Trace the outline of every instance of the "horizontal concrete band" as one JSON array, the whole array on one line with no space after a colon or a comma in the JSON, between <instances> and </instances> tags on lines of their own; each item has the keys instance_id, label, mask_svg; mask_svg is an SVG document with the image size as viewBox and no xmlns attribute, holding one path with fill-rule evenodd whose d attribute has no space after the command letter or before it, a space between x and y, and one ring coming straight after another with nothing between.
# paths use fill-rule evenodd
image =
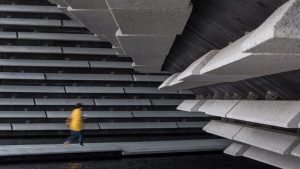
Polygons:
<instances>
[{"instance_id":1,"label":"horizontal concrete band","mask_svg":"<svg viewBox=\"0 0 300 169\"><path fill-rule=\"evenodd\" d=\"M102 68L107 69L105 68L124 69L132 69L131 64L133 63L131 62L123 62L103 61L80 61L60 60L43 60L23 59L0 59L0 66L19 67L17 66L24 67L56 67L75 68Z\"/></svg>"},{"instance_id":2,"label":"horizontal concrete band","mask_svg":"<svg viewBox=\"0 0 300 169\"><path fill-rule=\"evenodd\" d=\"M37 155L54 154L62 154L83 153L81 154L88 153L113 152L122 152L123 156L133 155L152 154L173 153L188 152L211 151L217 151L223 149L229 144L227 140L219 139L204 139L200 140L188 140L166 141L159 141L137 142L128 142L106 143L86 143L84 147L77 145L65 146L56 144L44 145L16 145L0 146L0 157L9 157L26 155L27 156Z\"/></svg>"},{"instance_id":3,"label":"horizontal concrete band","mask_svg":"<svg viewBox=\"0 0 300 169\"><path fill-rule=\"evenodd\" d=\"M197 118L206 117L204 114L196 112L194 113L190 113L178 111L84 111L84 116L87 118ZM0 111L0 118L54 118L66 118L70 116L71 111L18 111ZM183 123L177 123L181 125L184 125L184 121ZM186 124L190 124L192 123L188 123ZM200 123L196 123L199 124L200 126Z\"/></svg>"},{"instance_id":4,"label":"horizontal concrete band","mask_svg":"<svg viewBox=\"0 0 300 169\"><path fill-rule=\"evenodd\" d=\"M62 14L63 12L58 9L56 8L58 7L51 6L47 6L29 5L6 5L2 4L1 6L0 4L0 12L8 12L25 13L51 13Z\"/></svg>"},{"instance_id":5,"label":"horizontal concrete band","mask_svg":"<svg viewBox=\"0 0 300 169\"><path fill-rule=\"evenodd\" d=\"M46 19L30 19L12 18L0 18L0 24L3 25L23 26L37 26L46 27L44 26L51 27L72 27L83 28L83 26L76 22L71 20L64 20Z\"/></svg>"},{"instance_id":6,"label":"horizontal concrete band","mask_svg":"<svg viewBox=\"0 0 300 169\"><path fill-rule=\"evenodd\" d=\"M101 130L99 129L106 130L124 130L131 129L129 130L140 129L171 129L192 128L197 128L201 129L207 123L203 122L112 122L110 123L85 123L84 126L84 130ZM70 128L63 123L11 123L13 124L5 123L1 123L0 128L1 131L68 131Z\"/></svg>"},{"instance_id":7,"label":"horizontal concrete band","mask_svg":"<svg viewBox=\"0 0 300 169\"><path fill-rule=\"evenodd\" d=\"M195 111L204 112L208 115L216 116L225 118L229 118L239 120L251 122L275 126L287 128L297 128L300 121L300 111L299 113L300 106L299 101L262 100L203 100L186 100L180 104L177 109L179 110L188 111L192 110Z\"/></svg>"},{"instance_id":8,"label":"horizontal concrete band","mask_svg":"<svg viewBox=\"0 0 300 169\"><path fill-rule=\"evenodd\" d=\"M234 140L243 143L250 145L270 151L280 154L290 154L295 145L298 143L299 137L298 137L292 133L283 132L279 130L269 129L265 129L253 127L248 127L237 124L233 124L224 122L216 121L212 121L206 125L203 130L210 133L214 134Z\"/></svg>"},{"instance_id":9,"label":"horizontal concrete band","mask_svg":"<svg viewBox=\"0 0 300 169\"><path fill-rule=\"evenodd\" d=\"M163 81L166 77L163 75L141 75L115 74L73 74L53 73L26 73L6 72L0 72L0 79L5 79L26 80L60 80L81 81L126 81L147 82L159 82Z\"/></svg>"},{"instance_id":10,"label":"horizontal concrete band","mask_svg":"<svg viewBox=\"0 0 300 169\"><path fill-rule=\"evenodd\" d=\"M86 55L115 55L115 53L113 49L109 48L87 48L83 47L79 48L75 47L55 47L35 46L0 46L0 53L31 53L44 54L42 53L49 54L67 54Z\"/></svg>"}]
</instances>

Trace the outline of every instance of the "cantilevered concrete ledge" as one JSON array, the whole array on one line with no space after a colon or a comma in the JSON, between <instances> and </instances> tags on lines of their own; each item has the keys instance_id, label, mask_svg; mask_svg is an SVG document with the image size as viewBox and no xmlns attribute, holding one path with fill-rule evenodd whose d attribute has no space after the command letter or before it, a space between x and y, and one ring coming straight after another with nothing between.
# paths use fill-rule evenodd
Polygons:
<instances>
[{"instance_id":1,"label":"cantilevered concrete ledge","mask_svg":"<svg viewBox=\"0 0 300 169\"><path fill-rule=\"evenodd\" d=\"M205 100L184 100L177 108L177 110L185 111L190 112L198 112L200 107L207 101Z\"/></svg>"},{"instance_id":2,"label":"cantilevered concrete ledge","mask_svg":"<svg viewBox=\"0 0 300 169\"><path fill-rule=\"evenodd\" d=\"M222 117L226 117L226 114L234 108L240 101L241 100L207 100L203 105L199 107L198 111L203 112L204 112L209 115Z\"/></svg>"},{"instance_id":3,"label":"cantilevered concrete ledge","mask_svg":"<svg viewBox=\"0 0 300 169\"><path fill-rule=\"evenodd\" d=\"M223 151L225 152L223 153L233 156L242 156L246 150L251 146L239 143L233 143Z\"/></svg>"},{"instance_id":4,"label":"cantilevered concrete ledge","mask_svg":"<svg viewBox=\"0 0 300 169\"><path fill-rule=\"evenodd\" d=\"M86 143L84 147L79 145L75 145L65 146L60 144L30 145L12 145L0 146L0 160L4 158L13 158L25 156L32 156L55 155L78 154L98 153L105 152L107 153L112 152L121 152L118 154L124 156L139 155L158 154L181 153L195 152L212 151L218 151L222 150L230 144L230 141L222 139L204 139L200 140L188 140L166 141L159 141L137 142L127 142L105 143Z\"/></svg>"},{"instance_id":5,"label":"cantilevered concrete ledge","mask_svg":"<svg viewBox=\"0 0 300 169\"><path fill-rule=\"evenodd\" d=\"M242 45L242 49L244 52L261 53L275 53L282 54L291 53L295 53L299 54L300 52L299 43L300 45L300 10L299 12L300 4L300 0L289 0L275 11L261 26L256 29Z\"/></svg>"},{"instance_id":6,"label":"cantilevered concrete ledge","mask_svg":"<svg viewBox=\"0 0 300 169\"><path fill-rule=\"evenodd\" d=\"M243 126L238 124L228 123L220 121L218 121L212 120L214 121L210 121L203 129L205 131L209 133L213 134L230 139L233 139L236 134L238 134L243 127Z\"/></svg>"},{"instance_id":7,"label":"cantilevered concrete ledge","mask_svg":"<svg viewBox=\"0 0 300 169\"><path fill-rule=\"evenodd\" d=\"M279 168L288 169L299 169L300 163L300 158L288 155L283 155L279 154L269 151L265 150L255 147L251 147L242 155L245 157L265 163L271 165L275 166Z\"/></svg>"},{"instance_id":8,"label":"cantilevered concrete ledge","mask_svg":"<svg viewBox=\"0 0 300 169\"><path fill-rule=\"evenodd\" d=\"M253 100L252 101L248 100L241 100L238 104L227 113L226 116L228 118L251 122L281 127L288 128L297 128L300 121L300 101L267 101L261 100L257 101Z\"/></svg>"}]
</instances>

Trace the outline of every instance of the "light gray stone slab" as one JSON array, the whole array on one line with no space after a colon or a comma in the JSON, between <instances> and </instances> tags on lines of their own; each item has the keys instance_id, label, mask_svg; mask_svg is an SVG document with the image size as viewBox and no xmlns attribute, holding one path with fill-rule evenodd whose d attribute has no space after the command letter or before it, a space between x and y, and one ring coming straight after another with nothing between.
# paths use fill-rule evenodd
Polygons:
<instances>
[{"instance_id":1,"label":"light gray stone slab","mask_svg":"<svg viewBox=\"0 0 300 169\"><path fill-rule=\"evenodd\" d=\"M300 144L298 144L292 151L291 153L293 156L300 157Z\"/></svg>"},{"instance_id":2,"label":"light gray stone slab","mask_svg":"<svg viewBox=\"0 0 300 169\"><path fill-rule=\"evenodd\" d=\"M257 53L299 53L300 51L299 47L300 41L300 19L299 21L300 16L300 12L299 10L300 6L300 2L297 0L290 0L276 10L261 26L256 29L250 37L246 40L242 46L243 51Z\"/></svg>"},{"instance_id":3,"label":"light gray stone slab","mask_svg":"<svg viewBox=\"0 0 300 169\"><path fill-rule=\"evenodd\" d=\"M93 99L35 99L35 104L38 105L74 105L74 106L79 103L82 103L84 105L95 105Z\"/></svg>"},{"instance_id":4,"label":"light gray stone slab","mask_svg":"<svg viewBox=\"0 0 300 169\"><path fill-rule=\"evenodd\" d=\"M143 63L138 62L134 60L135 63L139 65L143 65L148 62L148 57L150 61L151 56L167 56L172 46L174 41L175 41L176 35L149 35L145 34L145 35L124 34L119 30L116 33L116 35L119 41L122 45L122 47L126 52L126 54L131 55L138 55L142 56L145 55L145 62Z\"/></svg>"},{"instance_id":5,"label":"light gray stone slab","mask_svg":"<svg viewBox=\"0 0 300 169\"><path fill-rule=\"evenodd\" d=\"M65 93L64 87L60 86L22 86L4 85L0 85L0 92L7 92L24 93Z\"/></svg>"},{"instance_id":6,"label":"light gray stone slab","mask_svg":"<svg viewBox=\"0 0 300 169\"><path fill-rule=\"evenodd\" d=\"M0 147L0 157L7 157L25 155L29 156L32 155L57 154L91 153L96 152L123 152L122 155L124 156L150 154L173 153L192 152L213 151L222 150L231 143L227 140L221 139L203 139L199 140L180 140L158 141L134 142L125 142L103 143L86 143L84 149L81 145L73 144L70 146L65 146L61 144L57 144L25 145L4 145Z\"/></svg>"},{"instance_id":7,"label":"light gray stone slab","mask_svg":"<svg viewBox=\"0 0 300 169\"><path fill-rule=\"evenodd\" d=\"M0 98L0 105L4 106L8 105L6 106L21 105L28 105L33 106L34 104L34 103L33 99L25 98L27 99L19 98Z\"/></svg>"},{"instance_id":8,"label":"light gray stone slab","mask_svg":"<svg viewBox=\"0 0 300 169\"><path fill-rule=\"evenodd\" d=\"M239 143L233 143L223 151L225 152L223 153L233 156L242 156L246 150L251 146Z\"/></svg>"},{"instance_id":9,"label":"light gray stone slab","mask_svg":"<svg viewBox=\"0 0 300 169\"><path fill-rule=\"evenodd\" d=\"M125 69L132 69L132 62L121 62L105 61L90 61L90 64L92 68L110 68Z\"/></svg>"},{"instance_id":10,"label":"light gray stone slab","mask_svg":"<svg viewBox=\"0 0 300 169\"><path fill-rule=\"evenodd\" d=\"M243 126L238 124L228 123L220 121L218 121L212 120L214 121L210 121L203 129L205 131L209 133L213 134L230 139L232 140L236 134L238 134L243 127Z\"/></svg>"},{"instance_id":11,"label":"light gray stone slab","mask_svg":"<svg viewBox=\"0 0 300 169\"><path fill-rule=\"evenodd\" d=\"M215 56L216 56L219 51L220 50L212 50L206 54L195 61L187 68L182 72L178 75L177 79L181 81L198 81L199 79L198 80L199 76L201 78L200 70Z\"/></svg>"},{"instance_id":12,"label":"light gray stone slab","mask_svg":"<svg viewBox=\"0 0 300 169\"><path fill-rule=\"evenodd\" d=\"M99 123L100 129L108 129L112 130L113 129L173 129L177 128L176 122L116 122L114 123Z\"/></svg>"},{"instance_id":13,"label":"light gray stone slab","mask_svg":"<svg viewBox=\"0 0 300 169\"><path fill-rule=\"evenodd\" d=\"M65 88L67 93L110 93L119 94L123 94L124 92L122 87L99 87L83 86L66 86Z\"/></svg>"},{"instance_id":14,"label":"light gray stone slab","mask_svg":"<svg viewBox=\"0 0 300 169\"><path fill-rule=\"evenodd\" d=\"M176 122L179 129L180 128L202 128L209 122Z\"/></svg>"},{"instance_id":15,"label":"light gray stone slab","mask_svg":"<svg viewBox=\"0 0 300 169\"><path fill-rule=\"evenodd\" d=\"M45 78L43 73L24 73L8 72L0 72L0 79L8 79L25 80L44 80Z\"/></svg>"},{"instance_id":16,"label":"light gray stone slab","mask_svg":"<svg viewBox=\"0 0 300 169\"><path fill-rule=\"evenodd\" d=\"M66 0L64 1L74 9L107 9L108 7L106 1L107 0L88 0L84 1L80 0Z\"/></svg>"},{"instance_id":17,"label":"light gray stone slab","mask_svg":"<svg viewBox=\"0 0 300 169\"><path fill-rule=\"evenodd\" d=\"M180 73L176 73L166 78L160 86L159 85L159 90L164 89L166 89L170 87L170 83L178 76L179 76Z\"/></svg>"},{"instance_id":18,"label":"light gray stone slab","mask_svg":"<svg viewBox=\"0 0 300 169\"><path fill-rule=\"evenodd\" d=\"M45 53L54 54L58 54L62 53L61 48L59 47L54 47L36 46L0 46L0 53Z\"/></svg>"},{"instance_id":19,"label":"light gray stone slab","mask_svg":"<svg viewBox=\"0 0 300 169\"><path fill-rule=\"evenodd\" d=\"M97 106L151 106L150 100L146 99L95 99L95 102Z\"/></svg>"},{"instance_id":20,"label":"light gray stone slab","mask_svg":"<svg viewBox=\"0 0 300 169\"><path fill-rule=\"evenodd\" d=\"M161 73L161 71L162 65L155 66L151 66L154 64L150 63L148 65L148 63L145 65L137 65L134 61L132 65L132 66L135 71L142 73ZM136 57L135 58L136 60Z\"/></svg>"},{"instance_id":21,"label":"light gray stone slab","mask_svg":"<svg viewBox=\"0 0 300 169\"><path fill-rule=\"evenodd\" d=\"M46 115L44 111L0 111L0 118L46 118Z\"/></svg>"},{"instance_id":22,"label":"light gray stone slab","mask_svg":"<svg viewBox=\"0 0 300 169\"><path fill-rule=\"evenodd\" d=\"M240 130L240 132L235 135L233 139L237 141L251 145L257 147L270 151L281 154L290 154L293 147L297 143L298 139L298 137L289 133L281 132L280 130L262 129L256 128L244 127L244 128Z\"/></svg>"},{"instance_id":23,"label":"light gray stone slab","mask_svg":"<svg viewBox=\"0 0 300 169\"><path fill-rule=\"evenodd\" d=\"M79 22L76 20L77 21L69 20L62 20L62 26L65 27L69 27L80 28L84 28L83 24ZM73 15L72 12L71 15Z\"/></svg>"},{"instance_id":24,"label":"light gray stone slab","mask_svg":"<svg viewBox=\"0 0 300 169\"><path fill-rule=\"evenodd\" d=\"M88 80L95 81L132 81L132 79L131 75L127 75L119 74L121 75L115 74L69 74L51 73L46 73L45 75L47 80L71 80L86 81L90 81Z\"/></svg>"},{"instance_id":25,"label":"light gray stone slab","mask_svg":"<svg viewBox=\"0 0 300 169\"><path fill-rule=\"evenodd\" d=\"M117 22L120 29L123 34L181 34L189 17L192 10L192 5L182 8L170 9L111 9L112 12Z\"/></svg>"},{"instance_id":26,"label":"light gray stone slab","mask_svg":"<svg viewBox=\"0 0 300 169\"><path fill-rule=\"evenodd\" d=\"M165 91L163 90L159 90L155 87L124 87L124 89L125 93L130 94L178 94L177 91L165 90Z\"/></svg>"},{"instance_id":27,"label":"light gray stone slab","mask_svg":"<svg viewBox=\"0 0 300 169\"><path fill-rule=\"evenodd\" d=\"M255 147L252 146L245 152L243 156L248 158L262 162L279 168L290 169L298 169L300 165L300 161L298 157L294 157L289 155L283 155L269 151L265 150Z\"/></svg>"},{"instance_id":28,"label":"light gray stone slab","mask_svg":"<svg viewBox=\"0 0 300 169\"><path fill-rule=\"evenodd\" d=\"M11 127L10 123L1 123L0 126L0 131L11 131L12 130Z\"/></svg>"},{"instance_id":29,"label":"light gray stone slab","mask_svg":"<svg viewBox=\"0 0 300 169\"><path fill-rule=\"evenodd\" d=\"M129 0L125 1L113 0L107 0L108 5L109 3L110 8L132 9L162 9L171 8L169 9L186 7L192 2L189 0L148 0Z\"/></svg>"},{"instance_id":30,"label":"light gray stone slab","mask_svg":"<svg viewBox=\"0 0 300 169\"><path fill-rule=\"evenodd\" d=\"M177 106L184 100L170 99L151 99L151 102L153 106Z\"/></svg>"},{"instance_id":31,"label":"light gray stone slab","mask_svg":"<svg viewBox=\"0 0 300 169\"><path fill-rule=\"evenodd\" d=\"M92 34L82 34L64 33L42 33L24 32L18 32L18 38L21 39L40 40L47 40L66 41L88 41L97 42L101 42L101 40L94 35ZM0 38L1 36L2 32L1 34L0 32ZM10 31L9 33L11 33Z\"/></svg>"},{"instance_id":32,"label":"light gray stone slab","mask_svg":"<svg viewBox=\"0 0 300 169\"><path fill-rule=\"evenodd\" d=\"M15 32L0 32L0 38L3 39L17 39L17 33Z\"/></svg>"},{"instance_id":33,"label":"light gray stone slab","mask_svg":"<svg viewBox=\"0 0 300 169\"><path fill-rule=\"evenodd\" d=\"M133 111L133 116L138 118L151 117L158 117L156 118L165 117L183 118L196 117L206 117L208 116L203 113L199 112L191 112L173 111Z\"/></svg>"},{"instance_id":34,"label":"light gray stone slab","mask_svg":"<svg viewBox=\"0 0 300 169\"><path fill-rule=\"evenodd\" d=\"M3 4L1 5L0 6L0 12L14 12L31 13L61 13L63 12L53 6L47 6L29 5L7 5Z\"/></svg>"},{"instance_id":35,"label":"light gray stone slab","mask_svg":"<svg viewBox=\"0 0 300 169\"><path fill-rule=\"evenodd\" d=\"M67 126L63 123L25 123L27 124L21 123L12 123L13 132L14 131L44 131L61 130L69 130L68 126ZM89 130L98 130L99 128L98 124L96 123L85 123L84 125L84 129Z\"/></svg>"},{"instance_id":36,"label":"light gray stone slab","mask_svg":"<svg viewBox=\"0 0 300 169\"><path fill-rule=\"evenodd\" d=\"M134 81L141 82L161 82L168 78L168 76L164 75L132 75L134 80Z\"/></svg>"},{"instance_id":37,"label":"light gray stone slab","mask_svg":"<svg viewBox=\"0 0 300 169\"><path fill-rule=\"evenodd\" d=\"M89 68L89 65L88 61L75 61L57 60L42 60L16 59L0 59L0 66L13 66L36 67L74 67L85 68Z\"/></svg>"},{"instance_id":38,"label":"light gray stone slab","mask_svg":"<svg viewBox=\"0 0 300 169\"><path fill-rule=\"evenodd\" d=\"M84 117L89 118L133 118L133 117L130 111L83 111L83 113ZM65 118L70 117L71 113L71 111L47 111L47 117L50 118Z\"/></svg>"},{"instance_id":39,"label":"light gray stone slab","mask_svg":"<svg viewBox=\"0 0 300 169\"><path fill-rule=\"evenodd\" d=\"M241 100L208 100L200 107L199 107L198 111L203 112L204 112L209 115L221 117L226 117L227 113L231 111L240 101Z\"/></svg>"},{"instance_id":40,"label":"light gray stone slab","mask_svg":"<svg viewBox=\"0 0 300 169\"><path fill-rule=\"evenodd\" d=\"M198 112L198 109L207 101L205 100L185 100L175 109L189 112Z\"/></svg>"},{"instance_id":41,"label":"light gray stone slab","mask_svg":"<svg viewBox=\"0 0 300 169\"><path fill-rule=\"evenodd\" d=\"M63 47L62 50L63 48L63 53L66 54L78 54L95 55L115 55L115 52L110 48L88 48L80 47L82 48L74 47Z\"/></svg>"},{"instance_id":42,"label":"light gray stone slab","mask_svg":"<svg viewBox=\"0 0 300 169\"><path fill-rule=\"evenodd\" d=\"M24 26L39 26L56 27L61 27L62 25L60 20L44 19L30 19L12 18L0 18L0 24L3 25L7 25Z\"/></svg>"},{"instance_id":43,"label":"light gray stone slab","mask_svg":"<svg viewBox=\"0 0 300 169\"><path fill-rule=\"evenodd\" d=\"M107 40L111 42L114 46L119 47L120 47L119 41L117 39L115 34L118 29L117 23L115 21L109 9L93 10L84 10L68 8L68 12L79 20L89 31L94 33L98 35L104 35Z\"/></svg>"},{"instance_id":44,"label":"light gray stone slab","mask_svg":"<svg viewBox=\"0 0 300 169\"><path fill-rule=\"evenodd\" d=\"M297 128L300 121L300 101L266 101L262 100L258 101L252 101L242 100L225 116L228 118L236 119L240 120L269 125L287 128Z\"/></svg>"}]
</instances>

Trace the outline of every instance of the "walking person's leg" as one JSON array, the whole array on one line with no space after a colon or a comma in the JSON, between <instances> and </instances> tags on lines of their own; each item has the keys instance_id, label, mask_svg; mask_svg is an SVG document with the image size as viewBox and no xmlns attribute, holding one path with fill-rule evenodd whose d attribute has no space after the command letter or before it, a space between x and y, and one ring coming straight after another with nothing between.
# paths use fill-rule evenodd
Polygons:
<instances>
[{"instance_id":1,"label":"walking person's leg","mask_svg":"<svg viewBox=\"0 0 300 169\"><path fill-rule=\"evenodd\" d=\"M71 130L70 135L66 140L64 143L65 144L70 144L77 136L75 132L73 130L72 132Z\"/></svg>"},{"instance_id":2,"label":"walking person's leg","mask_svg":"<svg viewBox=\"0 0 300 169\"><path fill-rule=\"evenodd\" d=\"M83 141L84 138L82 137L84 137L82 133L80 131L79 133L79 142L81 146L84 146Z\"/></svg>"}]
</instances>

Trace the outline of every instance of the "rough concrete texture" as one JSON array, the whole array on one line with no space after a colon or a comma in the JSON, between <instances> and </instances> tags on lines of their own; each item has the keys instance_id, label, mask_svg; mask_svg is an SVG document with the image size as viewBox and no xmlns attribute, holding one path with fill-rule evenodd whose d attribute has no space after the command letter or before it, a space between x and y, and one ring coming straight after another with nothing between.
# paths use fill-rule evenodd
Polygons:
<instances>
[{"instance_id":1,"label":"rough concrete texture","mask_svg":"<svg viewBox=\"0 0 300 169\"><path fill-rule=\"evenodd\" d=\"M176 37L176 35L140 35L126 34L122 34L120 30L118 31L117 31L116 35L124 50L125 50L127 54L132 55L157 55L161 56L164 55L168 55L169 51L171 48Z\"/></svg>"},{"instance_id":2,"label":"rough concrete texture","mask_svg":"<svg viewBox=\"0 0 300 169\"><path fill-rule=\"evenodd\" d=\"M238 124L230 123L219 121L212 120L214 121L210 121L203 129L205 131L209 133L223 137L230 139L233 139L235 135L239 133L239 132L243 127L242 125Z\"/></svg>"},{"instance_id":3,"label":"rough concrete texture","mask_svg":"<svg viewBox=\"0 0 300 169\"><path fill-rule=\"evenodd\" d=\"M232 110L240 101L241 100L207 100L197 111L204 112L209 115L221 117L226 117L226 114Z\"/></svg>"},{"instance_id":4,"label":"rough concrete texture","mask_svg":"<svg viewBox=\"0 0 300 169\"><path fill-rule=\"evenodd\" d=\"M189 17L192 10L192 5L184 8L170 9L111 9L112 12L117 22L120 29L123 34L164 34L162 35L169 34L181 34Z\"/></svg>"},{"instance_id":5,"label":"rough concrete texture","mask_svg":"<svg viewBox=\"0 0 300 169\"><path fill-rule=\"evenodd\" d=\"M246 75L244 76L250 78L261 76L299 69L300 65L299 54L274 54L266 53L268 54L254 53L243 53L241 50L241 44L253 33L250 33L231 44L223 49L216 55L200 70L200 74L224 75ZM242 76L240 80L244 80L243 76ZM276 69L273 68L276 67Z\"/></svg>"},{"instance_id":6,"label":"rough concrete texture","mask_svg":"<svg viewBox=\"0 0 300 169\"><path fill-rule=\"evenodd\" d=\"M264 23L254 31L252 35L243 43L242 48L243 51L257 53L300 53L300 0L290 0L276 10Z\"/></svg>"},{"instance_id":7,"label":"rough concrete texture","mask_svg":"<svg viewBox=\"0 0 300 169\"><path fill-rule=\"evenodd\" d=\"M212 50L194 62L180 74L177 78L178 79L185 81L195 81L196 78L197 80L197 75L200 75L200 71L216 54L220 51L218 50ZM194 78L191 76L195 76Z\"/></svg>"},{"instance_id":8,"label":"rough concrete texture","mask_svg":"<svg viewBox=\"0 0 300 169\"><path fill-rule=\"evenodd\" d=\"M132 65L132 66L135 71L142 73L160 73L161 71L161 66L141 65L136 65L134 61Z\"/></svg>"},{"instance_id":9,"label":"rough concrete texture","mask_svg":"<svg viewBox=\"0 0 300 169\"><path fill-rule=\"evenodd\" d=\"M223 153L233 156L242 156L243 154L250 146L248 145L243 144L239 143L233 143L223 151L225 152Z\"/></svg>"},{"instance_id":10,"label":"rough concrete texture","mask_svg":"<svg viewBox=\"0 0 300 169\"><path fill-rule=\"evenodd\" d=\"M270 151L281 154L290 154L293 147L295 146L299 139L297 136L293 135L290 133L285 133L279 130L254 128L248 127L244 127L240 132L236 134L237 135L233 138L236 142L237 141L257 147Z\"/></svg>"},{"instance_id":11,"label":"rough concrete texture","mask_svg":"<svg viewBox=\"0 0 300 169\"><path fill-rule=\"evenodd\" d=\"M168 88L170 85L170 83L181 73L176 73L174 74L169 77L159 86L159 90L164 88Z\"/></svg>"},{"instance_id":12,"label":"rough concrete texture","mask_svg":"<svg viewBox=\"0 0 300 169\"><path fill-rule=\"evenodd\" d=\"M175 109L189 112L197 112L200 106L201 107L205 102L205 100L185 100Z\"/></svg>"},{"instance_id":13,"label":"rough concrete texture","mask_svg":"<svg viewBox=\"0 0 300 169\"><path fill-rule=\"evenodd\" d=\"M191 0L120 0L107 0L108 5L109 3L110 8L127 9L169 9L180 8L187 7L191 2Z\"/></svg>"},{"instance_id":14,"label":"rough concrete texture","mask_svg":"<svg viewBox=\"0 0 300 169\"><path fill-rule=\"evenodd\" d=\"M300 157L300 143L292 150L291 154L294 156Z\"/></svg>"},{"instance_id":15,"label":"rough concrete texture","mask_svg":"<svg viewBox=\"0 0 300 169\"><path fill-rule=\"evenodd\" d=\"M86 26L87 29L94 33L98 35L104 35L106 39L110 41L114 46L118 47L120 46L115 34L118 29L118 27L114 20L110 10L106 9L100 10L80 10L69 8L68 7L68 12L78 19L82 24Z\"/></svg>"},{"instance_id":16,"label":"rough concrete texture","mask_svg":"<svg viewBox=\"0 0 300 169\"><path fill-rule=\"evenodd\" d=\"M108 7L106 1L107 0L83 0L85 1L81 0L64 0L71 8L76 9L108 9Z\"/></svg>"},{"instance_id":17,"label":"rough concrete texture","mask_svg":"<svg viewBox=\"0 0 300 169\"><path fill-rule=\"evenodd\" d=\"M251 159L255 160L271 165L275 166L279 168L288 169L299 169L300 163L300 159L297 157L295 157L287 155L283 155L265 150L255 147L251 147L242 155L245 157L251 158Z\"/></svg>"},{"instance_id":18,"label":"rough concrete texture","mask_svg":"<svg viewBox=\"0 0 300 169\"><path fill-rule=\"evenodd\" d=\"M269 125L287 128L297 128L300 121L300 101L268 101L260 100L258 101L242 100L225 116L228 118L237 119L239 120Z\"/></svg>"}]
</instances>

